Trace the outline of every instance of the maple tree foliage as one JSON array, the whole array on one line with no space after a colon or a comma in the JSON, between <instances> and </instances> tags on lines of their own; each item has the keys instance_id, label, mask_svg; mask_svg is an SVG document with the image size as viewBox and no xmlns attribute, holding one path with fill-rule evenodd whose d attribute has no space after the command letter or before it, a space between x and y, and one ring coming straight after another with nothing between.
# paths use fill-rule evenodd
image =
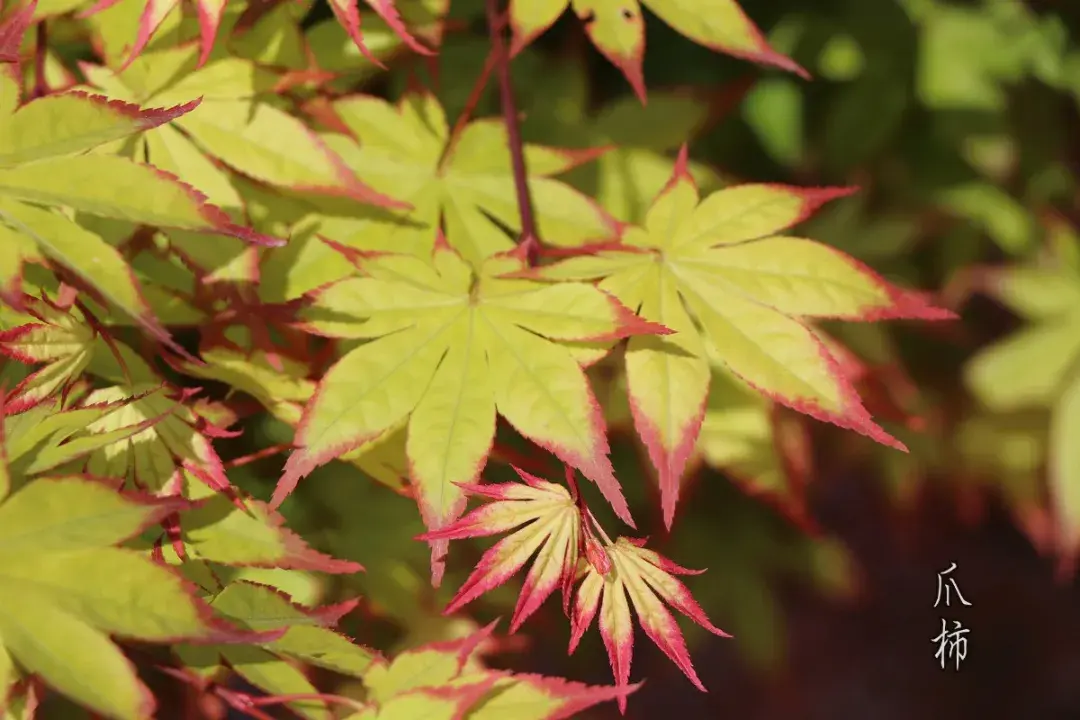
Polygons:
<instances>
[{"instance_id":1,"label":"maple tree foliage","mask_svg":"<svg viewBox=\"0 0 1080 720\"><path fill-rule=\"evenodd\" d=\"M160 704L148 688L165 678L190 700L190 717L228 707L260 719L280 706L304 718L565 718L612 700L625 712L639 684L630 681L635 625L703 692L684 636L668 606L722 638L681 577L698 575L597 518L636 528L631 501L642 493L613 464L612 427L629 422L659 487L660 513L671 531L682 486L702 462L728 469L753 493L767 495L805 528L805 509L789 489L802 482L809 448L802 415L848 429L897 452L906 450L859 398L857 362L817 321L945 320L955 317L918 291L900 288L836 247L790 233L826 205L857 190L730 182L690 158L688 126L659 139L619 142L617 119L658 107L706 115L692 99L645 91L643 9L703 47L808 77L795 61L776 51L734 0L488 0L467 19L487 22L483 66L462 104L414 71L440 61L448 32L462 30L447 0L328 1L324 24L305 24L314 3L180 0L33 0L6 4L0 22L0 703L5 717L31 718L50 697L117 720L153 718ZM1078 427L1076 266L1061 270L1009 269L995 288L1036 324L976 359L969 374L975 392L996 408L1053 402L1055 441L1063 447ZM637 96L594 117L571 143L524 141L510 67L569 8L597 49L622 71ZM558 589L571 654L595 619L615 677L611 687L491 668L485 657L513 644L467 614L527 566L508 634L520 632ZM1002 388L995 377L1047 352L1060 372ZM451 542L502 535L463 578ZM404 57L410 74L402 92L381 92L362 83ZM376 616L401 626L403 640L380 653L350 635L384 639L364 622ZM1058 509L1075 548L1080 504L1062 489ZM1075 457L1055 459L1056 488L1078 481ZM487 84L497 85L501 114L476 118ZM78 53L59 52L52 32L78 41ZM590 190L581 173L599 168L601 183ZM524 460L563 474L526 471ZM470 495L490 501L466 513Z\"/></svg>"}]
</instances>

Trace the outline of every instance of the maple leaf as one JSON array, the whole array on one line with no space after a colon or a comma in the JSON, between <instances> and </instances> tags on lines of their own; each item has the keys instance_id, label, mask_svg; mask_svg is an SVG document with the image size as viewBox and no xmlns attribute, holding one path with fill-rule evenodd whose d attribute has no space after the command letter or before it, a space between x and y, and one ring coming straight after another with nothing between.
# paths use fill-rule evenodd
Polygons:
<instances>
[{"instance_id":1,"label":"maple leaf","mask_svg":"<svg viewBox=\"0 0 1080 720\"><path fill-rule=\"evenodd\" d=\"M24 236L4 249L1 278L5 299L18 298L17 278L25 261L45 258L70 272L158 339L176 347L153 314L140 284L120 252L103 238L53 210L39 208L37 204L64 206L102 217L234 236L252 243L272 245L283 242L238 226L219 208L207 202L206 197L177 178L154 167L113 156L85 152L170 122L199 106L199 100L170 107L144 110L138 106L77 92L49 95L19 106L22 85L7 65L0 67L0 220L4 237L16 234ZM108 185L97 181L100 177L110 177Z\"/></svg>"},{"instance_id":2,"label":"maple leaf","mask_svg":"<svg viewBox=\"0 0 1080 720\"><path fill-rule=\"evenodd\" d=\"M245 498L242 508L202 482L191 482L189 472L185 476L185 497L203 502L180 517L181 538L188 549L198 558L235 567L242 566L319 571L330 573L355 573L364 569L359 563L334 558L315 551L299 536L284 526L284 518L257 500Z\"/></svg>"},{"instance_id":3,"label":"maple leaf","mask_svg":"<svg viewBox=\"0 0 1080 720\"><path fill-rule=\"evenodd\" d=\"M516 430L595 482L620 518L632 525L629 509L612 470L603 418L572 344L611 340L639 334L667 332L664 327L643 322L612 297L591 285L579 283L550 284L498 276L523 270L523 258L505 254L490 256L478 270L471 266L439 236L429 260L409 255L373 254L354 257L364 276L349 278L316 292L301 317L313 333L369 340L340 358L324 375L312 400L307 404L294 441L299 448L290 456L271 503L275 508L291 493L300 479L321 464L379 439L394 428L407 423L406 452L420 510L429 529L438 530L462 514L466 498L457 484L474 482L483 469L494 438L496 415L502 415ZM433 581L440 581L446 540L432 540Z\"/></svg>"},{"instance_id":4,"label":"maple leaf","mask_svg":"<svg viewBox=\"0 0 1080 720\"><path fill-rule=\"evenodd\" d=\"M25 378L11 392L6 402L9 413L20 412L64 389L86 369L92 357L96 334L77 308L64 308L44 298L20 303L28 313L23 317L27 322L0 331L0 354L28 365L45 364Z\"/></svg>"},{"instance_id":5,"label":"maple leaf","mask_svg":"<svg viewBox=\"0 0 1080 720\"><path fill-rule=\"evenodd\" d=\"M641 685L637 684L621 687L592 686L559 678L530 674L516 674L511 677L496 680L488 696L468 714L468 720L498 720L509 717L528 718L539 720L562 720L575 717L596 704L616 700L621 703Z\"/></svg>"},{"instance_id":6,"label":"maple leaf","mask_svg":"<svg viewBox=\"0 0 1080 720\"><path fill-rule=\"evenodd\" d=\"M428 254L438 227L442 224L451 243L470 262L478 266L487 256L514 248L514 240L503 230L521 231L505 127L499 119L473 120L451 139L444 110L432 94L411 92L403 96L396 107L381 98L355 94L335 101L331 106L337 126L347 128L353 138L340 134L324 135L325 142L351 165L374 189L412 204L413 209L395 218L378 217L346 224L347 235L320 231L331 239L361 249ZM566 150L526 144L524 150L528 168L530 193L536 203L538 231L549 245L574 246L608 239L618 234L618 223L592 200L552 177L597 157L601 150Z\"/></svg>"},{"instance_id":7,"label":"maple leaf","mask_svg":"<svg viewBox=\"0 0 1080 720\"><path fill-rule=\"evenodd\" d=\"M1072 562L1068 543L1061 540L1071 532L1068 503L1071 499L1068 486L1047 498L1047 484L1053 485L1061 479L1061 475L1046 477L1046 458L1054 453L1062 453L1070 446L1050 444L1050 433L1045 410L1029 410L1007 413L980 412L964 420L953 435L941 439L956 451L955 463L947 468L959 479L961 492L981 486L1002 497L1016 525L1027 537L1036 551L1045 556L1058 555L1060 571L1070 571ZM902 479L905 488L925 471L921 467Z\"/></svg>"},{"instance_id":8,"label":"maple leaf","mask_svg":"<svg viewBox=\"0 0 1080 720\"><path fill-rule=\"evenodd\" d=\"M480 657L484 649L491 644L491 636L496 623L492 623L463 637L432 642L404 650L391 659L379 658L362 678L371 700L378 704L385 702L400 694L420 688L444 686L459 678L466 677L472 678L483 673L484 669Z\"/></svg>"},{"instance_id":9,"label":"maple leaf","mask_svg":"<svg viewBox=\"0 0 1080 720\"><path fill-rule=\"evenodd\" d=\"M172 492L171 482L177 479L178 469L186 470L210 487L222 492L230 488L222 462L204 431L207 426L187 405L192 392L145 386L140 384L133 387L113 387L94 390L87 399L87 403L109 402L133 398L120 412L91 424L91 430L105 431L117 426L136 424L152 418L161 418L142 432L99 451L90 457L87 467L88 472L101 477L129 478L136 487L156 493Z\"/></svg>"},{"instance_id":10,"label":"maple leaf","mask_svg":"<svg viewBox=\"0 0 1080 720\"><path fill-rule=\"evenodd\" d=\"M594 705L614 699L623 699L639 687L598 687L532 674L513 674L485 669L477 657L494 628L492 624L471 635L454 640L429 643L400 653L391 662L381 661L375 664L363 679L373 707L348 717L354 720L386 717L417 716L453 719L467 717L471 720L495 720L508 717L555 720L572 717ZM399 715L391 711L407 708L411 711L408 715Z\"/></svg>"},{"instance_id":11,"label":"maple leaf","mask_svg":"<svg viewBox=\"0 0 1080 720\"><path fill-rule=\"evenodd\" d=\"M5 220L36 239L43 252L63 262L86 258L88 251L53 238L57 233L46 228L40 230L36 216L17 200L66 206L98 216L168 227L228 235L268 246L281 245L284 241L255 233L230 221L220 209L208 203L198 191L154 167L111 156L96 154L79 154L105 144L169 123L198 107L198 100L170 107L145 110L131 104L78 92L55 94L33 100L19 107L20 83L9 71L0 72L0 129L0 195L4 196ZM103 265L111 247L92 247ZM113 181L106 188L92 179L107 176ZM91 272L81 263L72 263L73 271ZM121 185L126 192L112 192Z\"/></svg>"},{"instance_id":12,"label":"maple leaf","mask_svg":"<svg viewBox=\"0 0 1080 720\"><path fill-rule=\"evenodd\" d=\"M469 710L479 703L492 689L498 678L498 673L489 673L475 682L457 682L449 686L416 688L396 695L382 703L379 707L366 709L358 713L348 716L347 720L392 720L392 718L421 717L433 720L463 720L470 716Z\"/></svg>"},{"instance_id":13,"label":"maple leaf","mask_svg":"<svg viewBox=\"0 0 1080 720\"><path fill-rule=\"evenodd\" d=\"M250 61L235 58L221 59L181 78L152 72L155 66L184 59L191 49L180 48L147 54L122 73L86 63L80 67L90 83L124 102L166 103L197 95L204 97L200 105L171 124L146 134L134 149L136 157L143 151L151 161L166 171L198 179L208 192L213 188L216 200L230 208L242 209L243 201L225 172L215 166L208 155L256 181L296 191L349 198L367 204L401 209L407 205L368 188L320 136L298 119L274 105L259 101L259 96L272 94L276 78Z\"/></svg>"},{"instance_id":14,"label":"maple leaf","mask_svg":"<svg viewBox=\"0 0 1080 720\"><path fill-rule=\"evenodd\" d=\"M568 607L582 540L581 511L565 487L546 481L514 467L524 484L510 482L493 485L461 485L466 492L494 500L444 528L419 536L424 540L452 540L489 536L520 528L503 538L485 553L474 570L445 609L445 613L452 613L481 595L506 582L535 554L536 558L530 569L511 621L510 632L515 632L529 616L535 612L558 586L562 586L564 610Z\"/></svg>"},{"instance_id":15,"label":"maple leaf","mask_svg":"<svg viewBox=\"0 0 1080 720\"><path fill-rule=\"evenodd\" d=\"M486 536L514 530L485 553L444 612L450 613L505 582L536 554L513 614L510 632L514 632L561 584L565 611L569 610L572 586L579 577L584 578L576 591L572 619L571 654L602 603L601 629L619 688L628 690L633 636L627 594L647 635L663 650L699 689L705 690L695 673L678 626L662 604L661 598L713 633L730 637L711 623L675 574L696 574L643 547L644 541L621 538L612 544L590 513L582 509L567 489L513 467L525 484L467 485L465 490L494 500L443 529L424 534L419 539L460 539ZM595 536L594 526L605 539L605 545ZM619 697L620 708L625 710L625 695ZM572 470L567 467L568 481L572 481Z\"/></svg>"},{"instance_id":16,"label":"maple leaf","mask_svg":"<svg viewBox=\"0 0 1080 720\"><path fill-rule=\"evenodd\" d=\"M1019 413L1036 409L1050 408L1049 448L1050 452L1048 479L1051 508L1055 517L1056 541L1062 572L1073 573L1080 547L1080 462L1076 440L1080 430L1080 262L1069 262L1069 253L1080 257L1080 236L1069 230L1066 242L1047 262L999 268L986 273L983 284L989 293L1029 323L1026 327L980 351L968 361L964 373L967 386L984 407L995 413Z\"/></svg>"},{"instance_id":17,"label":"maple leaf","mask_svg":"<svg viewBox=\"0 0 1080 720\"><path fill-rule=\"evenodd\" d=\"M286 593L268 586L248 581L239 581L228 584L208 598L209 605L219 614L238 626L254 632L283 631L279 637L254 645L180 645L175 650L188 667L204 677L219 673L222 660L246 681L272 695L317 695L317 691L293 662L298 661L361 679L379 658L378 654L331 629L340 617L357 606L355 601L324 608L306 608L292 601ZM307 700L289 702L290 707L306 718L329 718L322 703Z\"/></svg>"},{"instance_id":18,"label":"maple leaf","mask_svg":"<svg viewBox=\"0 0 1080 720\"><path fill-rule=\"evenodd\" d=\"M357 0L328 0L332 11L349 36L367 59L377 65L383 65L367 47L360 32L361 17L358 8ZM411 50L419 54L429 56L435 54L432 50L424 46L410 33L397 8L395 0L364 0L374 10Z\"/></svg>"},{"instance_id":19,"label":"maple leaf","mask_svg":"<svg viewBox=\"0 0 1080 720\"><path fill-rule=\"evenodd\" d=\"M555 280L602 280L598 285L646 319L672 329L674 335L631 338L626 354L626 370L633 421L659 473L665 523L672 524L681 476L700 432L710 385L709 357L718 358L735 376L777 402L814 417L856 431L886 445L905 449L873 421L833 355L802 318L833 318L865 321L892 318L951 319L954 314L930 306L917 294L896 288L856 261L827 246L802 238L777 235L781 230L805 219L822 203L850 192L842 189L808 190L776 185L741 185L718 191L699 202L696 185L686 171L685 145L670 181L652 203L643 227L627 230L619 246L527 271L522 276Z\"/></svg>"},{"instance_id":20,"label":"maple leaf","mask_svg":"<svg viewBox=\"0 0 1080 720\"><path fill-rule=\"evenodd\" d=\"M595 47L624 74L643 104L646 100L646 91L642 69L645 41L645 34L642 4L673 29L699 44L731 55L794 72L805 78L810 77L798 64L770 47L758 29L746 16L734 0L607 0L511 0L509 13L512 31L511 54L517 54L537 36L549 28L569 6L583 22L586 30Z\"/></svg>"},{"instance_id":21,"label":"maple leaf","mask_svg":"<svg viewBox=\"0 0 1080 720\"><path fill-rule=\"evenodd\" d=\"M31 477L63 468L71 469L74 464L102 448L142 432L161 418L149 418L133 424L111 423L111 430L96 433L89 427L94 423L123 411L128 404L138 398L124 398L118 401L64 408L59 398L54 395L23 409L8 405L0 395L0 410L3 414L2 437L2 454L5 461L5 475L0 484L0 497L26 483Z\"/></svg>"},{"instance_id":22,"label":"maple leaf","mask_svg":"<svg viewBox=\"0 0 1080 720\"><path fill-rule=\"evenodd\" d=\"M312 371L310 366L284 357L280 358L280 368L272 367L265 353L259 351L248 353L226 347L209 346L201 349L200 355L204 363L200 365L187 361L174 361L174 365L183 372L193 376L222 382L255 398L276 418L294 428L301 422L304 405L310 401L316 389L316 383L308 378ZM405 460L404 433L390 432L373 442L339 457L343 461L353 463L372 478L398 492L406 490L405 478L408 473Z\"/></svg>"},{"instance_id":23,"label":"maple leaf","mask_svg":"<svg viewBox=\"0 0 1080 720\"><path fill-rule=\"evenodd\" d=\"M601 614L599 626L618 686L625 687L629 682L633 645L633 628L630 610L631 604L644 632L680 669L699 690L706 691L693 667L681 632L673 617L664 606L663 600L704 628L720 637L732 637L710 622L685 585L674 576L705 572L688 570L643 547L645 540L621 537L600 550L607 557L604 563L583 562L584 577L577 589L572 618L572 630L569 652L573 652L599 609ZM625 712L625 699L620 699L620 709Z\"/></svg>"},{"instance_id":24,"label":"maple leaf","mask_svg":"<svg viewBox=\"0 0 1080 720\"><path fill-rule=\"evenodd\" d=\"M120 493L102 483L76 477L38 478L11 495L0 507L0 668L10 669L12 659L70 698L104 716L126 720L152 716L155 699L139 679L133 666L108 636L113 634L146 641L161 642L189 641L218 642L251 638L224 625L176 574L139 552L116 546L187 504L176 500L163 501ZM6 695L17 674L0 671L0 695Z\"/></svg>"}]
</instances>

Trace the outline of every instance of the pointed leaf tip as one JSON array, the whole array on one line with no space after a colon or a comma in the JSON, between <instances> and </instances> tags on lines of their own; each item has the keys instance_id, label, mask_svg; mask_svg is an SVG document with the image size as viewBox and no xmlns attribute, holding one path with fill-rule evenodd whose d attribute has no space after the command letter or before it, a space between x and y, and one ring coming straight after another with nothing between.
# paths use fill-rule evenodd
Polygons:
<instances>
[{"instance_id":1,"label":"pointed leaf tip","mask_svg":"<svg viewBox=\"0 0 1080 720\"><path fill-rule=\"evenodd\" d=\"M123 73L142 53L168 15L180 6L180 0L147 0L139 19L135 38L127 56L117 71Z\"/></svg>"},{"instance_id":2,"label":"pointed leaf tip","mask_svg":"<svg viewBox=\"0 0 1080 720\"><path fill-rule=\"evenodd\" d=\"M176 175L152 166L145 165L161 178L176 184L190 199L195 205L207 225L203 227L194 227L190 229L206 232L214 232L234 237L256 245L267 247L280 247L287 244L286 240L261 233L251 228L234 223L225 211L209 202L209 198L204 193L183 181Z\"/></svg>"},{"instance_id":3,"label":"pointed leaf tip","mask_svg":"<svg viewBox=\"0 0 1080 720\"><path fill-rule=\"evenodd\" d=\"M414 52L420 55L430 57L437 53L419 42L408 30L396 7L396 0L365 0L404 43Z\"/></svg>"},{"instance_id":4,"label":"pointed leaf tip","mask_svg":"<svg viewBox=\"0 0 1080 720\"><path fill-rule=\"evenodd\" d=\"M572 620L571 652L600 609L600 630L618 686L628 686L633 650L633 630L630 610L631 606L647 636L664 652L699 690L706 691L692 665L681 631L664 603L673 607L713 634L723 637L731 637L712 624L684 585L674 577L672 570L682 570L656 552L645 549L641 540L621 538L607 548L615 572L603 576L590 566L577 592Z\"/></svg>"},{"instance_id":5,"label":"pointed leaf tip","mask_svg":"<svg viewBox=\"0 0 1080 720\"><path fill-rule=\"evenodd\" d=\"M195 0L200 31L200 53L196 68L203 67L212 52L227 0Z\"/></svg>"},{"instance_id":6,"label":"pointed leaf tip","mask_svg":"<svg viewBox=\"0 0 1080 720\"><path fill-rule=\"evenodd\" d=\"M0 27L0 63L18 63L20 59L19 54L23 39L33 20L38 0L31 0L26 5L11 15L7 19Z\"/></svg>"}]
</instances>

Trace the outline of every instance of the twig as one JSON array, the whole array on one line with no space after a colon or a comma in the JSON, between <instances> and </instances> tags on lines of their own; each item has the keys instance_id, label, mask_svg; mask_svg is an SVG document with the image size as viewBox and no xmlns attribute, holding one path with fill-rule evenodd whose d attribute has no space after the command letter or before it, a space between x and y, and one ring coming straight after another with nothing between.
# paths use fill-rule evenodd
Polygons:
<instances>
[{"instance_id":1,"label":"twig","mask_svg":"<svg viewBox=\"0 0 1080 720\"><path fill-rule=\"evenodd\" d=\"M50 91L47 84L45 64L47 51L47 22L43 20L36 25L36 42L34 52L34 87L30 98L35 99L46 95Z\"/></svg>"},{"instance_id":2,"label":"twig","mask_svg":"<svg viewBox=\"0 0 1080 720\"><path fill-rule=\"evenodd\" d=\"M465 128L468 124L483 94L495 66L495 52L493 48L487 55L481 71L466 101L465 105L450 132L449 139L440 159L440 168L452 154Z\"/></svg>"},{"instance_id":3,"label":"twig","mask_svg":"<svg viewBox=\"0 0 1080 720\"><path fill-rule=\"evenodd\" d=\"M572 496L576 504L582 507L584 505L576 479L576 470L568 464L564 464L564 474Z\"/></svg>"},{"instance_id":4,"label":"twig","mask_svg":"<svg viewBox=\"0 0 1080 720\"><path fill-rule=\"evenodd\" d=\"M495 66L498 75L503 117L507 132L513 174L522 229L518 248L530 265L534 263L539 249L539 241L528 184L523 145L513 93L510 71L510 62L504 38L504 24L500 18L498 0L486 0L486 11Z\"/></svg>"}]
</instances>

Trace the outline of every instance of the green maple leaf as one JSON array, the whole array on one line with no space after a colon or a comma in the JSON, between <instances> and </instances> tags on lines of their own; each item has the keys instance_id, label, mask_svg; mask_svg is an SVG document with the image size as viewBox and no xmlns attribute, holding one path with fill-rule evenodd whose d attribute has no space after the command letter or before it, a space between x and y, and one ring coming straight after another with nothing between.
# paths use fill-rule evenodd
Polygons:
<instances>
[{"instance_id":1,"label":"green maple leaf","mask_svg":"<svg viewBox=\"0 0 1080 720\"><path fill-rule=\"evenodd\" d=\"M1030 323L1023 329L982 350L971 359L965 369L966 383L977 399L989 410L996 413L1018 413L1035 409L1050 408L1049 467L1050 502L1056 519L1056 543L1064 565L1071 567L1080 548L1080 454L1076 440L1080 435L1080 262L1069 262L1059 253L1058 261L1052 264L1011 266L993 272L988 278L988 290L1000 301ZM1074 234L1070 234L1071 247L1061 248L1079 254L1080 242Z\"/></svg>"},{"instance_id":2,"label":"green maple leaf","mask_svg":"<svg viewBox=\"0 0 1080 720\"><path fill-rule=\"evenodd\" d=\"M292 453L271 504L277 506L314 467L372 442L403 425L407 425L406 452L419 506L428 528L439 529L460 515L466 502L458 483L474 482L485 465L494 438L496 414L503 416L516 430L595 481L620 518L631 524L629 510L610 465L604 420L580 363L596 356L589 344L644 333L665 331L663 327L641 321L608 294L583 283L548 284L498 276L524 269L521 257L494 254L475 270L439 237L429 260L410 255L371 254L356 258L364 277L347 278L315 293L310 307L300 313L311 331L326 335L369 340L343 356L323 377L312 401L305 406ZM433 541L433 579L440 579L446 541Z\"/></svg>"},{"instance_id":3,"label":"green maple leaf","mask_svg":"<svg viewBox=\"0 0 1080 720\"><path fill-rule=\"evenodd\" d=\"M104 716L124 720L151 717L155 699L139 679L132 665L108 635L158 642L227 640L230 631L213 618L209 607L195 596L181 578L143 553L117 546L184 505L175 501L158 501L119 493L102 483L74 477L36 478L0 505L0 693L6 694L23 671L33 673L70 698Z\"/></svg>"},{"instance_id":4,"label":"green maple leaf","mask_svg":"<svg viewBox=\"0 0 1080 720\"><path fill-rule=\"evenodd\" d=\"M610 61L622 71L640 99L645 103L646 95L642 66L645 44L645 34L642 4L676 31L699 44L731 55L774 66L808 77L807 73L792 60L770 48L758 28L749 20L734 0L607 0L510 0L510 21L513 32L511 51L514 55L552 25L569 6L584 23L586 31L596 48Z\"/></svg>"},{"instance_id":5,"label":"green maple leaf","mask_svg":"<svg viewBox=\"0 0 1080 720\"><path fill-rule=\"evenodd\" d=\"M178 647L177 652L186 665L205 677L220 672L223 661L246 681L272 695L317 695L317 690L294 663L298 661L361 679L380 656L330 628L340 617L357 606L355 601L324 608L311 609L298 605L280 590L248 581L239 581L228 584L208 598L209 605L219 614L239 626L255 632L284 631L279 637L256 645L207 645ZM325 707L314 700L292 701L289 706L304 717L320 720L332 717Z\"/></svg>"},{"instance_id":6,"label":"green maple leaf","mask_svg":"<svg viewBox=\"0 0 1080 720\"><path fill-rule=\"evenodd\" d=\"M204 363L200 365L187 361L180 361L177 366L187 374L224 383L255 398L276 418L294 428L300 423L305 405L315 393L316 383L308 378L312 371L309 364L282 357L278 368L271 366L264 352L258 351L246 353L233 348L210 345L199 350ZM341 456L341 460L353 463L371 477L397 491L404 491L407 472L404 448L404 433L392 431L376 441Z\"/></svg>"},{"instance_id":7,"label":"green maple leaf","mask_svg":"<svg viewBox=\"0 0 1080 720\"><path fill-rule=\"evenodd\" d=\"M330 18L309 27L302 35L297 31L294 19L280 20L276 17L265 19L266 28L255 28L244 36L244 40L258 32L269 33L272 25L280 35L296 33L300 36L296 45L303 43L309 48L317 66L323 70L335 73L336 77L329 82L329 87L347 92L361 82L378 74L386 68L370 61L371 55L385 64L401 52L404 42L383 19L373 13L360 13L364 44L369 54L365 55L337 18ZM448 0L422 0L412 3L416 22L409 22L426 43L436 46L440 45L443 28L438 19L446 14ZM297 66L306 67L308 59L295 52ZM264 45L258 49L264 54L272 50ZM286 63L279 61L271 64L282 65Z\"/></svg>"},{"instance_id":8,"label":"green maple leaf","mask_svg":"<svg viewBox=\"0 0 1080 720\"><path fill-rule=\"evenodd\" d=\"M199 94L203 102L172 125L147 134L131 151L138 156L143 150L155 165L196 182L226 208L240 210L242 201L229 177L206 157L213 157L254 180L287 189L349 198L371 204L400 208L402 204L372 191L358 178L315 132L289 113L260 99L272 93L278 78L247 60L228 58L215 61L188 75L164 74L158 68L189 60L193 49L185 46L147 54L121 72L94 65L83 66L89 82L116 98L125 102L167 103Z\"/></svg>"},{"instance_id":9,"label":"green maple leaf","mask_svg":"<svg viewBox=\"0 0 1080 720\"><path fill-rule=\"evenodd\" d=\"M710 357L718 358L737 377L774 400L806 414L854 430L892 447L904 447L874 423L827 346L801 318L823 317L856 320L895 318L951 319L952 314L929 306L918 295L897 289L854 260L822 244L777 233L809 216L820 204L851 191L832 189L805 190L777 185L742 185L721 190L700 201L696 185L687 172L685 146L669 183L655 199L642 226L625 232L621 247L567 260L523 274L553 280L602 280L599 285L646 319L674 330L670 336L631 338L625 357L629 394L635 425L659 474L666 524L672 523L681 476L700 432L710 385Z\"/></svg>"},{"instance_id":10,"label":"green maple leaf","mask_svg":"<svg viewBox=\"0 0 1080 720\"><path fill-rule=\"evenodd\" d=\"M187 550L196 558L235 567L254 567L320 571L330 573L354 573L364 570L360 564L332 558L314 550L299 536L285 527L283 517L256 500L245 498L241 508L224 494L216 493L206 483L193 478L189 471L185 475L185 496L201 503L181 516L181 537Z\"/></svg>"},{"instance_id":11,"label":"green maple leaf","mask_svg":"<svg viewBox=\"0 0 1080 720\"><path fill-rule=\"evenodd\" d=\"M478 120L470 123L452 140L443 109L433 94L409 93L395 106L380 98L355 94L332 103L334 115L353 137L337 134L323 136L327 144L344 158L375 190L410 203L414 208L389 222L383 217L349 223L336 233L325 227L319 231L337 242L364 249L414 252L422 256L430 252L436 228L442 223L452 244L470 262L477 265L493 253L510 250L515 242L503 229L521 230L505 128L500 120ZM569 151L526 144L525 149L531 195L536 203L538 231L548 244L565 247L609 239L618 233L617 223L589 198L551 177L598 156L599 150Z\"/></svg>"},{"instance_id":12,"label":"green maple leaf","mask_svg":"<svg viewBox=\"0 0 1080 720\"><path fill-rule=\"evenodd\" d=\"M1067 562L1070 558L1067 546L1063 547L1059 539L1063 533L1071 532L1068 520L1069 507L1058 500L1072 501L1067 486L1047 503L1046 462L1050 447L1050 429L1045 410L1027 410L1008 413L979 412L964 420L958 427L955 435L945 438L957 452L955 463L949 470L962 484L980 486L1002 496L1006 506L1016 525L1027 537L1037 551L1048 556L1058 552ZM1054 452L1069 447L1053 445Z\"/></svg>"}]
</instances>

